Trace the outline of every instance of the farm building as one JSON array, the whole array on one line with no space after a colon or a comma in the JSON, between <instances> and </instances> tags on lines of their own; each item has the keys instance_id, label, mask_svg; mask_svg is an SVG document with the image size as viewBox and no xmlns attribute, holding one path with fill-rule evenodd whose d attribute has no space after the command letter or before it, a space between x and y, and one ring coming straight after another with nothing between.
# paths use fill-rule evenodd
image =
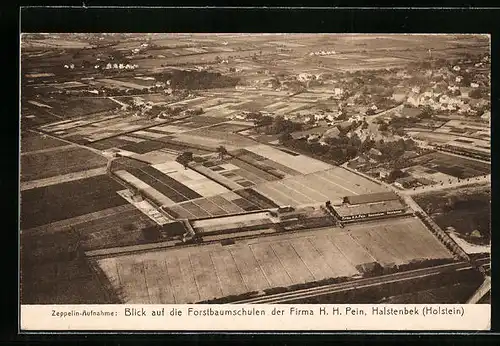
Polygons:
<instances>
[{"instance_id":1,"label":"farm building","mask_svg":"<svg viewBox=\"0 0 500 346\"><path fill-rule=\"evenodd\" d=\"M339 206L333 206L334 212L339 219L343 221L348 221L362 219L366 219L399 214L403 214L407 208L400 200L388 200L377 203L367 203L351 205L349 204L343 204Z\"/></svg>"},{"instance_id":2,"label":"farm building","mask_svg":"<svg viewBox=\"0 0 500 346\"><path fill-rule=\"evenodd\" d=\"M399 200L399 198L397 194L393 192L379 192L381 193L364 194L358 195L348 196L344 198L344 202L351 205L364 204L382 202L386 201Z\"/></svg>"}]
</instances>

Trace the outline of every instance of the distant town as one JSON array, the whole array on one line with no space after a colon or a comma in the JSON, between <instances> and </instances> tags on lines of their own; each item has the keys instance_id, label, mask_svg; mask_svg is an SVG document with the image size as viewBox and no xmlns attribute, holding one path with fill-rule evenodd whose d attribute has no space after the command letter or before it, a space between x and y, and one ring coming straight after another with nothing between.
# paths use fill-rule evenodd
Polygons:
<instances>
[{"instance_id":1,"label":"distant town","mask_svg":"<svg viewBox=\"0 0 500 346\"><path fill-rule=\"evenodd\" d=\"M484 303L490 300L491 180L491 59L488 35L222 34L23 34L21 40L21 174L20 178L21 300L24 304L318 303Z\"/></svg>"}]
</instances>

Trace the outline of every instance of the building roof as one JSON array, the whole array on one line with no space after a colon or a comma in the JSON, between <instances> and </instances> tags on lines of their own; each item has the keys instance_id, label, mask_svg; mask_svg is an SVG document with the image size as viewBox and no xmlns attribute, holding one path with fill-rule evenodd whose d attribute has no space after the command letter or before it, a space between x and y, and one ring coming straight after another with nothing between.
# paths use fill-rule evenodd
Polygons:
<instances>
[{"instance_id":1,"label":"building roof","mask_svg":"<svg viewBox=\"0 0 500 346\"><path fill-rule=\"evenodd\" d=\"M390 211L399 210L406 208L406 207L401 201L397 200L392 200L383 202L371 204L360 204L352 206L346 205L336 206L332 206L340 217L352 216L366 214L377 213L381 213Z\"/></svg>"},{"instance_id":2,"label":"building roof","mask_svg":"<svg viewBox=\"0 0 500 346\"><path fill-rule=\"evenodd\" d=\"M352 205L371 203L386 201L397 200L400 198L393 192L381 192L379 193L365 194L361 195L347 196L348 203Z\"/></svg>"}]
</instances>

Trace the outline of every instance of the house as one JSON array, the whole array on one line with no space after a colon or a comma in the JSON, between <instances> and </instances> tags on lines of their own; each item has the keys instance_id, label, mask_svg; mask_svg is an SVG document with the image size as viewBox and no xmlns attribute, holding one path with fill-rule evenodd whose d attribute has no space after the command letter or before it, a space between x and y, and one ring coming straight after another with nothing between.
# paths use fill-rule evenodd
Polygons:
<instances>
[{"instance_id":1,"label":"house","mask_svg":"<svg viewBox=\"0 0 500 346\"><path fill-rule=\"evenodd\" d=\"M297 80L302 82L306 82L312 80L314 77L314 75L307 73L301 73L297 76Z\"/></svg>"},{"instance_id":2,"label":"house","mask_svg":"<svg viewBox=\"0 0 500 346\"><path fill-rule=\"evenodd\" d=\"M474 88L478 88L479 86L479 84L478 83L474 83L474 82L470 84L470 87Z\"/></svg>"},{"instance_id":3,"label":"house","mask_svg":"<svg viewBox=\"0 0 500 346\"><path fill-rule=\"evenodd\" d=\"M375 159L379 159L382 155L382 154L379 150L375 148L372 148L366 153L370 158Z\"/></svg>"},{"instance_id":4,"label":"house","mask_svg":"<svg viewBox=\"0 0 500 346\"><path fill-rule=\"evenodd\" d=\"M491 118L491 113L490 111L486 111L481 115L481 119L488 120L492 119Z\"/></svg>"},{"instance_id":5,"label":"house","mask_svg":"<svg viewBox=\"0 0 500 346\"><path fill-rule=\"evenodd\" d=\"M352 122L350 121L344 121L339 124L337 124L337 128L340 130L346 130L350 128L351 128L352 124Z\"/></svg>"},{"instance_id":6,"label":"house","mask_svg":"<svg viewBox=\"0 0 500 346\"><path fill-rule=\"evenodd\" d=\"M378 174L380 179L384 179L388 177L390 174L391 170L390 170L383 168L379 168L378 170L377 168Z\"/></svg>"},{"instance_id":7,"label":"house","mask_svg":"<svg viewBox=\"0 0 500 346\"><path fill-rule=\"evenodd\" d=\"M408 97L406 100L407 103L415 107L418 107L420 104L420 98L419 94L412 91L408 96Z\"/></svg>"},{"instance_id":8,"label":"house","mask_svg":"<svg viewBox=\"0 0 500 346\"><path fill-rule=\"evenodd\" d=\"M468 97L469 92L474 89L471 87L460 87L461 96L464 97Z\"/></svg>"},{"instance_id":9,"label":"house","mask_svg":"<svg viewBox=\"0 0 500 346\"><path fill-rule=\"evenodd\" d=\"M457 72L461 70L460 66L456 65L452 68L454 71L458 71Z\"/></svg>"},{"instance_id":10,"label":"house","mask_svg":"<svg viewBox=\"0 0 500 346\"><path fill-rule=\"evenodd\" d=\"M329 129L324 133L322 138L323 140L329 138L339 138L341 131L336 127Z\"/></svg>"}]
</instances>

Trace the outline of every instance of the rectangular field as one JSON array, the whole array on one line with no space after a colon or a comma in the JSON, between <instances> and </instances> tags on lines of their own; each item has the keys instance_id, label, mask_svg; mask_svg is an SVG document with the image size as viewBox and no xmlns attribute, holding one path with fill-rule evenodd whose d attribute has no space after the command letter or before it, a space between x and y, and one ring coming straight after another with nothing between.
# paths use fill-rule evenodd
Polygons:
<instances>
[{"instance_id":1,"label":"rectangular field","mask_svg":"<svg viewBox=\"0 0 500 346\"><path fill-rule=\"evenodd\" d=\"M298 205L323 203L329 200L337 200L346 196L389 191L385 187L354 173L340 167L335 168L306 175L300 175L283 179L283 180L264 183L256 186L255 190L279 205Z\"/></svg>"},{"instance_id":2,"label":"rectangular field","mask_svg":"<svg viewBox=\"0 0 500 346\"><path fill-rule=\"evenodd\" d=\"M285 166L302 174L308 174L332 168L332 166L321 161L302 155L291 155L270 146L264 145L258 145L246 148L246 150L250 151L267 159L276 162L281 165Z\"/></svg>"},{"instance_id":3,"label":"rectangular field","mask_svg":"<svg viewBox=\"0 0 500 346\"><path fill-rule=\"evenodd\" d=\"M34 133L23 132L21 135L21 147L20 149L21 153L25 153L42 150L54 148L59 146L63 146L69 143L50 137Z\"/></svg>"},{"instance_id":4,"label":"rectangular field","mask_svg":"<svg viewBox=\"0 0 500 346\"><path fill-rule=\"evenodd\" d=\"M419 165L429 169L434 172L438 172L453 176L457 178L464 179L482 175L490 174L491 170L491 165L487 163L465 158L438 152L420 156L411 160L411 165Z\"/></svg>"},{"instance_id":5,"label":"rectangular field","mask_svg":"<svg viewBox=\"0 0 500 346\"><path fill-rule=\"evenodd\" d=\"M54 222L126 204L126 201L115 192L124 188L121 185L106 175L102 175L93 177L49 186L27 190L21 192L21 229L26 229Z\"/></svg>"},{"instance_id":6,"label":"rectangular field","mask_svg":"<svg viewBox=\"0 0 500 346\"><path fill-rule=\"evenodd\" d=\"M105 166L107 162L106 158L100 156L89 150L78 147L69 147L65 146L58 150L48 151L22 155L21 158L21 181L28 181L56 176L71 173L82 171Z\"/></svg>"},{"instance_id":7,"label":"rectangular field","mask_svg":"<svg viewBox=\"0 0 500 346\"><path fill-rule=\"evenodd\" d=\"M107 98L73 98L70 100L63 100L51 99L43 100L43 102L51 106L52 110L51 111L60 116L66 118L70 118L117 109L120 106L115 102Z\"/></svg>"},{"instance_id":8,"label":"rectangular field","mask_svg":"<svg viewBox=\"0 0 500 346\"><path fill-rule=\"evenodd\" d=\"M383 265L407 263L413 259L436 258L451 258L451 254L425 227L418 219L409 218L385 220L380 223L357 225L348 229L333 228L313 230L290 234L263 236L258 238L237 240L236 244L223 246L219 243L215 243L183 248L169 249L98 259L97 263L108 278L115 290L122 292L123 303L138 303L144 299L154 303L189 303L275 287L286 286L330 278L358 275L361 265L373 262L378 262ZM121 272L141 263L148 263L138 276L124 276ZM144 280L157 283L149 285L147 291L143 285ZM139 295L138 290L149 293L149 297ZM166 260L167 270L162 269Z\"/></svg>"},{"instance_id":9,"label":"rectangular field","mask_svg":"<svg viewBox=\"0 0 500 346\"><path fill-rule=\"evenodd\" d=\"M149 196L152 200L161 205L167 206L192 200L215 196L228 192L229 190L195 171L188 169L184 169L182 165L174 161L168 161L150 166L146 165L142 167L128 168L114 172L117 176ZM183 207L179 207L174 209L175 214L184 215L203 215L201 217L210 216L213 212L207 212L195 203L189 203ZM215 214L223 212L218 208L210 203L208 206Z\"/></svg>"}]
</instances>

